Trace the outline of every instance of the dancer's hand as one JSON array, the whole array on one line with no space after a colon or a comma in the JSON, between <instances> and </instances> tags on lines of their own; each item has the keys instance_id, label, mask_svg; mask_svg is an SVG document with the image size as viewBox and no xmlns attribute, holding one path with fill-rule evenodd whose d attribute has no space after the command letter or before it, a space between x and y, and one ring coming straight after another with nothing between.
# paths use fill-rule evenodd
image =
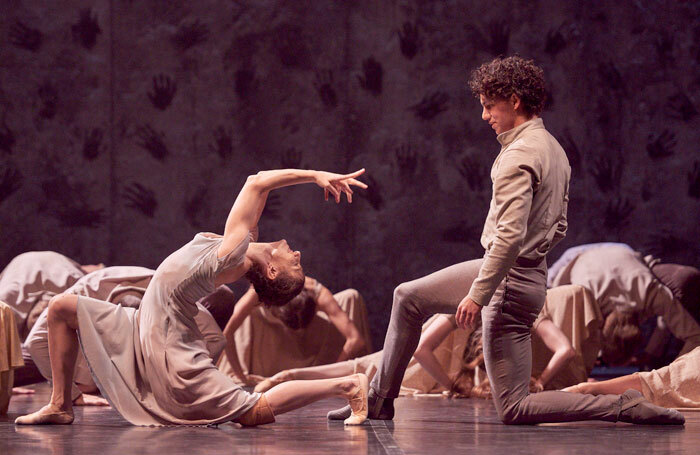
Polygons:
<instances>
[{"instance_id":1,"label":"dancer's hand","mask_svg":"<svg viewBox=\"0 0 700 455\"><path fill-rule=\"evenodd\" d=\"M327 201L330 193L334 196L336 203L340 203L341 193L345 193L349 203L352 203L352 196L353 192L349 185L357 186L363 189L367 189L367 185L355 178L365 173L365 168L349 174L339 174L322 171L315 171L314 180L317 185L324 189L324 196Z\"/></svg>"},{"instance_id":2,"label":"dancer's hand","mask_svg":"<svg viewBox=\"0 0 700 455\"><path fill-rule=\"evenodd\" d=\"M467 295L460 303L455 313L457 326L463 329L473 328L475 326L477 319L480 315L482 307L470 298Z\"/></svg>"},{"instance_id":3,"label":"dancer's hand","mask_svg":"<svg viewBox=\"0 0 700 455\"><path fill-rule=\"evenodd\" d=\"M244 381L246 386L254 386L256 385L265 379L265 377L258 375L253 374L249 374L245 377L245 381Z\"/></svg>"},{"instance_id":4,"label":"dancer's hand","mask_svg":"<svg viewBox=\"0 0 700 455\"><path fill-rule=\"evenodd\" d=\"M544 390L544 386L540 380L538 379L540 378L531 377L529 387L530 393L538 393L543 391Z\"/></svg>"}]
</instances>

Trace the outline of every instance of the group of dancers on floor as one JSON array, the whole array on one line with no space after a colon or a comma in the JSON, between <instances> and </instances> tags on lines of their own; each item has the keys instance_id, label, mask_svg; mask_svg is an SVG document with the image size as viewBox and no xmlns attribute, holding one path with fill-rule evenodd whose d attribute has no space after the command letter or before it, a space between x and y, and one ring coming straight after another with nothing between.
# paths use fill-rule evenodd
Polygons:
<instances>
[{"instance_id":1,"label":"group of dancers on floor","mask_svg":"<svg viewBox=\"0 0 700 455\"><path fill-rule=\"evenodd\" d=\"M361 170L348 174L292 169L263 171L249 177L235 200L222 235L201 232L152 270L140 267L83 266L54 252L20 254L0 275L1 324L6 338L0 348L0 410L6 410L13 383L12 370L22 364L22 345L41 376L52 381L51 401L37 412L16 418L16 424L72 424L74 404L109 404L134 425L213 424L231 421L246 425L272 423L276 416L323 398L338 396L348 399L347 407L329 412L327 417L351 425L394 416L393 400L401 393L444 393L453 396L491 397L501 420L507 424L597 420L650 424L684 424L683 414L669 407L700 407L699 272L691 267L661 263L622 244L603 243L571 248L547 271L546 254L566 235L570 169L563 149L538 117L544 105L544 73L533 62L517 57L497 58L473 71L469 85L482 104L482 117L496 133L501 149L492 168L493 195L481 239L485 257L461 263L397 286L383 351L368 355L371 349L364 301L353 289L334 295L318 281L304 275L300 253L291 249L285 240L267 243L257 242L257 225L270 191L291 185L315 183L339 204L343 193L351 203L354 186L365 190ZM655 316L659 322L645 355L656 356L670 335L684 342L678 358L666 367L601 382L585 382L600 352L608 365L629 363L642 339L641 322ZM237 301L227 284L247 279L251 286ZM240 385L256 385L251 394Z\"/></svg>"}]
</instances>

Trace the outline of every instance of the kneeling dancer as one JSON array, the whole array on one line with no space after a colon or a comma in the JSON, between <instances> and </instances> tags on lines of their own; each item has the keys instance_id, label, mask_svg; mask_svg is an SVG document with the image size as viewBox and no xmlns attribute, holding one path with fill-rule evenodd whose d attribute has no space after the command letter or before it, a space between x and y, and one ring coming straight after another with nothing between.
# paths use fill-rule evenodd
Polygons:
<instances>
[{"instance_id":1,"label":"kneeling dancer","mask_svg":"<svg viewBox=\"0 0 700 455\"><path fill-rule=\"evenodd\" d=\"M423 321L434 313L455 313L457 325L465 329L481 314L483 326L483 355L497 413L505 424L528 424L598 419L638 423L683 424L685 419L679 412L659 407L647 402L638 391L631 390L619 395L594 396L553 391L529 394L529 385L532 361L530 328L544 304L546 292L546 254L566 233L570 169L565 152L556 140L545 128L540 115L546 98L543 71L531 61L514 56L496 59L483 65L471 74L470 87L483 106L482 117L495 131L502 148L491 169L493 194L481 239L486 252L484 258L460 263L413 281L402 284L395 289L393 305L380 368L372 380L369 401L369 418L390 419L394 416L393 400L398 394L405 369L418 343ZM329 419L341 419L350 415L350 407L328 413Z\"/></svg>"},{"instance_id":2,"label":"kneeling dancer","mask_svg":"<svg viewBox=\"0 0 700 455\"><path fill-rule=\"evenodd\" d=\"M280 385L263 394L247 393L216 368L194 319L197 309L195 302L213 291L217 285L229 283L245 276L252 282L261 300L270 305L282 305L299 293L305 283L299 252L291 249L285 240L269 243L254 243L252 237L270 191L281 187L312 182L323 188L327 199L330 193L338 203L343 192L351 203L351 185L367 188L365 184L355 179L365 170L346 175L304 170L274 170L261 172L248 178L230 211L223 236L209 233L200 233L161 263L147 288L139 309L127 308L82 296L59 294L50 301L48 316L49 348L53 385L50 403L38 411L16 419L16 424L68 424L73 422L71 388L79 338L81 347L100 390L113 407L129 422L136 425L211 424L234 421L247 426L273 422L276 415L299 408L319 399L334 396L347 397L354 412L345 423L358 424L366 419L367 378L362 374L332 380L296 381Z\"/></svg>"}]
</instances>

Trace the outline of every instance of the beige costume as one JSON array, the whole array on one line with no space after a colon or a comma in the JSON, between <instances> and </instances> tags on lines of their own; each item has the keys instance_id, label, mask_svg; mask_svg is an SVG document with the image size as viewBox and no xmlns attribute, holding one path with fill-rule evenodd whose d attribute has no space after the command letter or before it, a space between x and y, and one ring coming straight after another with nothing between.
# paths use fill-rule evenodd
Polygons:
<instances>
[{"instance_id":1,"label":"beige costume","mask_svg":"<svg viewBox=\"0 0 700 455\"><path fill-rule=\"evenodd\" d=\"M81 346L101 392L126 420L136 425L197 424L219 423L235 419L250 409L258 400L260 395L245 392L215 366L194 318L198 311L195 302L215 289L214 279L221 271L240 266L243 262L250 238L246 239L224 258L216 258L223 237L199 233L191 241L165 259L157 269L145 293L139 309L128 308L86 297L79 297L77 308Z\"/></svg>"},{"instance_id":2,"label":"beige costume","mask_svg":"<svg viewBox=\"0 0 700 455\"><path fill-rule=\"evenodd\" d=\"M6 303L14 310L20 338L24 340L30 329L33 322L43 309L36 308L36 315L32 318L30 314L37 304L43 301L47 301L53 296L66 290L85 274L79 264L65 256L51 251L36 251L21 254L15 257L0 274L0 300Z\"/></svg>"},{"instance_id":3,"label":"beige costume","mask_svg":"<svg viewBox=\"0 0 700 455\"><path fill-rule=\"evenodd\" d=\"M24 365L22 358L21 345L13 311L10 306L0 300L0 414L6 414L12 393L12 389L14 381L14 375L13 370Z\"/></svg>"},{"instance_id":4,"label":"beige costume","mask_svg":"<svg viewBox=\"0 0 700 455\"><path fill-rule=\"evenodd\" d=\"M600 338L603 319L601 312L591 292L582 286L572 285L567 285L554 288L548 290L544 307L533 325L533 332L543 320L548 319L566 335L576 353L575 357L568 362L546 385L545 390L557 390L586 381L594 365L601 346ZM546 367L553 354L545 345L539 337L532 336L532 375L538 378Z\"/></svg>"},{"instance_id":5,"label":"beige costume","mask_svg":"<svg viewBox=\"0 0 700 455\"><path fill-rule=\"evenodd\" d=\"M575 284L583 286L591 290L600 307L602 313L605 318L616 309L639 313L641 321L652 316L661 316L672 334L686 343L680 353L685 353L700 345L700 326L677 299L675 299L670 289L661 283L651 271L640 254L624 246L611 245L592 248L581 253L562 269L554 280L552 285Z\"/></svg>"},{"instance_id":6,"label":"beige costume","mask_svg":"<svg viewBox=\"0 0 700 455\"><path fill-rule=\"evenodd\" d=\"M101 269L90 273L81 278L65 292L125 306L138 307L145 291L152 278L155 271L147 268L131 266L116 266ZM24 346L31 356L35 364L44 378L51 381L51 370L48 340L48 311L46 308L41 314L24 342ZM218 359L225 346L225 337L209 312L201 305L197 303L198 312L194 317L198 327L203 336L212 359ZM84 356L80 354L76 360L74 375L74 383L72 389L72 400L77 398L82 394L76 383L92 389L96 386Z\"/></svg>"},{"instance_id":7,"label":"beige costume","mask_svg":"<svg viewBox=\"0 0 700 455\"><path fill-rule=\"evenodd\" d=\"M700 346L688 353L677 358L670 364L662 368L648 372L635 373L641 381L643 394L645 398L657 405L672 408L700 408Z\"/></svg>"},{"instance_id":8,"label":"beige costume","mask_svg":"<svg viewBox=\"0 0 700 455\"><path fill-rule=\"evenodd\" d=\"M318 311L309 325L301 330L293 330L288 327L268 310L261 305L256 307L235 332L236 350L244 373L269 377L282 370L327 364L336 362L345 342L345 338L332 324L325 313ZM365 342L366 350L363 354L371 351L371 341L365 304L360 294L355 289L348 289L333 295L340 307L357 328ZM218 363L219 369L235 379L234 371L224 352ZM314 301L322 288L316 281Z\"/></svg>"}]
</instances>

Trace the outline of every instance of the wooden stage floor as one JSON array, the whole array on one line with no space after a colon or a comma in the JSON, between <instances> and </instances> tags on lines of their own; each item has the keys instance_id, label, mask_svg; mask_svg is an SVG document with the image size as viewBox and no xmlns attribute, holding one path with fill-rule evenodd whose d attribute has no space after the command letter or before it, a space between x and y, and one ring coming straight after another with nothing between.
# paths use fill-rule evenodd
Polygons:
<instances>
[{"instance_id":1,"label":"wooden stage floor","mask_svg":"<svg viewBox=\"0 0 700 455\"><path fill-rule=\"evenodd\" d=\"M44 405L48 396L48 385L40 384L35 395L13 397L8 415L0 417L0 455L7 455L120 455L143 454L165 455L186 454L309 454L313 453L344 454L408 454L419 453L448 455L453 453L474 454L596 454L651 453L700 454L700 412L684 412L687 422L685 427L662 427L594 422L531 426L506 426L499 423L492 402L477 399L453 400L437 397L402 398L396 401L397 416L393 422L373 421L359 427L345 427L340 423L326 421L326 412L343 404L339 399L323 400L308 407L279 417L276 423L258 428L241 428L233 423L215 427L177 427L161 428L135 427L128 424L111 408L76 408L76 421L70 426L16 426L12 423L16 417Z\"/></svg>"}]
</instances>

